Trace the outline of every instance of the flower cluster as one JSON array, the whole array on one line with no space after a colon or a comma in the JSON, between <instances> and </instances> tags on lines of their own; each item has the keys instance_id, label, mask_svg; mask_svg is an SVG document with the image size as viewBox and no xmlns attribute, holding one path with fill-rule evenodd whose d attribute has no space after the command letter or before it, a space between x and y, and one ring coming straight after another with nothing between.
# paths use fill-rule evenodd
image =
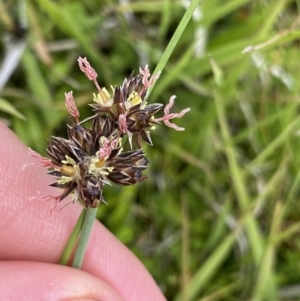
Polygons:
<instances>
[{"instance_id":1,"label":"flower cluster","mask_svg":"<svg viewBox=\"0 0 300 301\"><path fill-rule=\"evenodd\" d=\"M131 74L120 87L112 87L110 92L105 88L101 88L96 79L98 74L90 65L86 58L78 58L80 70L95 84L97 91L93 96L94 102L91 106L94 114L81 122L79 118L80 115L71 92L65 94L66 106L69 113L71 122L67 125L68 139L53 137L49 139L46 150L50 158L44 158L29 148L29 154L39 160L38 165L48 169L48 174L55 178L55 182L51 186L59 188L63 191L59 196L53 198L60 202L70 194L74 202L80 200L87 206L96 207L100 201L105 202L102 193L104 186L113 183L121 185L132 185L145 179L142 173L147 167L148 161L142 148L143 141L151 145L150 130L157 124L163 121L166 125L180 131L184 129L170 123L171 119L181 117L191 109L187 108L178 114L168 113L174 102L175 95L171 97L164 110L164 116L160 118L154 118L155 114L162 109L163 105L158 103L147 105L145 98L149 89L160 75L151 76L148 67L140 68L138 76ZM128 139L131 151L123 151L123 142L125 135ZM83 126L88 121L92 122L90 127Z\"/></svg>"}]
</instances>

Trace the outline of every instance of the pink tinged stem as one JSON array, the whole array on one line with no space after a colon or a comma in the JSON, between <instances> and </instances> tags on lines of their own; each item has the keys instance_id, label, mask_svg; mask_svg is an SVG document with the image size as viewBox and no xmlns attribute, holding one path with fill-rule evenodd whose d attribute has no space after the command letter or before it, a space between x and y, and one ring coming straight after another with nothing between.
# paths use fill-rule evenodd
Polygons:
<instances>
[{"instance_id":1,"label":"pink tinged stem","mask_svg":"<svg viewBox=\"0 0 300 301\"><path fill-rule=\"evenodd\" d=\"M119 128L121 132L125 134L127 132L128 128L126 120L126 118L125 114L120 114L119 117Z\"/></svg>"},{"instance_id":2,"label":"pink tinged stem","mask_svg":"<svg viewBox=\"0 0 300 301\"><path fill-rule=\"evenodd\" d=\"M106 160L110 155L112 151L112 150L116 148L118 144L118 137L110 141L109 139L105 137L101 147L100 146L99 154L99 158L103 160Z\"/></svg>"},{"instance_id":3,"label":"pink tinged stem","mask_svg":"<svg viewBox=\"0 0 300 301\"><path fill-rule=\"evenodd\" d=\"M169 113L170 108L173 106L175 97L177 97L174 95L170 98L169 103L170 104L167 104L164 110L164 116L154 120L157 122L163 121L165 125L178 131L182 131L185 129L174 124L169 122L169 120L176 118L181 118L186 113L190 111L190 108L187 108L183 110L179 113Z\"/></svg>"},{"instance_id":4,"label":"pink tinged stem","mask_svg":"<svg viewBox=\"0 0 300 301\"><path fill-rule=\"evenodd\" d=\"M79 112L76 106L75 101L72 94L72 90L71 92L65 93L66 105L68 111L70 115L72 115L75 119L77 124L78 122L79 124Z\"/></svg>"},{"instance_id":5,"label":"pink tinged stem","mask_svg":"<svg viewBox=\"0 0 300 301\"><path fill-rule=\"evenodd\" d=\"M46 219L46 225L48 220L52 215L57 206L60 199L61 195L56 196L52 195L41 195L40 191L38 191L36 196L33 196L29 198L29 202L32 202L33 200L44 201L53 201L55 202L53 207L50 210L50 212Z\"/></svg>"},{"instance_id":6,"label":"pink tinged stem","mask_svg":"<svg viewBox=\"0 0 300 301\"><path fill-rule=\"evenodd\" d=\"M98 75L97 76L97 72L93 69L89 63L86 58L83 58L79 57L78 60L77 59L81 71L85 73L85 74L88 78L88 79L93 81L95 85L99 92L100 90L101 92L101 88L98 83L96 79Z\"/></svg>"},{"instance_id":7,"label":"pink tinged stem","mask_svg":"<svg viewBox=\"0 0 300 301\"><path fill-rule=\"evenodd\" d=\"M30 148L28 148L28 155L35 159L36 159L40 162L32 162L28 164L25 164L22 168L23 171L27 166L32 165L36 165L40 167L47 168L55 168L60 169L60 167L52 163L51 159L44 157L43 157L39 154Z\"/></svg>"},{"instance_id":8,"label":"pink tinged stem","mask_svg":"<svg viewBox=\"0 0 300 301\"><path fill-rule=\"evenodd\" d=\"M57 207L58 204L60 199L61 195L55 196L49 195L45 195L40 198L40 200L45 201L50 201L54 200L55 201L54 205L50 210L49 214L46 218L45 224L47 224L48 221Z\"/></svg>"},{"instance_id":9,"label":"pink tinged stem","mask_svg":"<svg viewBox=\"0 0 300 301\"><path fill-rule=\"evenodd\" d=\"M161 73L162 72L159 72L155 75L151 77L150 76L151 75L147 64L144 68L144 70L141 66L139 69L139 73L143 76L142 78L142 82L144 86L142 90L139 94L141 95L144 91L150 88L159 77ZM150 78L148 81L149 76Z\"/></svg>"},{"instance_id":10,"label":"pink tinged stem","mask_svg":"<svg viewBox=\"0 0 300 301\"><path fill-rule=\"evenodd\" d=\"M119 127L120 131L124 134L126 133L128 137L129 145L130 143L130 147L132 150L132 141L133 133L131 133L128 129L128 127L125 114L120 114L118 121L119 121Z\"/></svg>"},{"instance_id":11,"label":"pink tinged stem","mask_svg":"<svg viewBox=\"0 0 300 301\"><path fill-rule=\"evenodd\" d=\"M103 141L102 145L99 150L99 159L104 159L108 157L110 155L109 140L105 137L104 141Z\"/></svg>"},{"instance_id":12,"label":"pink tinged stem","mask_svg":"<svg viewBox=\"0 0 300 301\"><path fill-rule=\"evenodd\" d=\"M40 198L39 199L43 201L53 201L54 199L55 203L58 203L61 197L61 195L56 196L50 195L43 195L45 196L40 196Z\"/></svg>"},{"instance_id":13,"label":"pink tinged stem","mask_svg":"<svg viewBox=\"0 0 300 301\"><path fill-rule=\"evenodd\" d=\"M53 207L50 210L50 212L46 219L46 225L48 221L49 220L53 213L56 209L58 205L61 200L61 198L63 194L57 196L51 195L47 195L41 196L40 195L39 200L46 201L53 201L55 202ZM59 209L60 210L61 210L68 205L75 202L75 200L71 200L73 201L69 202Z\"/></svg>"}]
</instances>

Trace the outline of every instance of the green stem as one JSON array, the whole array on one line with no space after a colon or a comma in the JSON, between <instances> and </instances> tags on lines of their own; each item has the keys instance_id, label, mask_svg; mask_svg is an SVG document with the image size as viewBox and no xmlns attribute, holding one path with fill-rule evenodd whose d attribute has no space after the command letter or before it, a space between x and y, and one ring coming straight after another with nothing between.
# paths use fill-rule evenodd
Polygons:
<instances>
[{"instance_id":1,"label":"green stem","mask_svg":"<svg viewBox=\"0 0 300 301\"><path fill-rule=\"evenodd\" d=\"M72 265L75 269L76 268L80 269L82 264L85 252L89 239L90 235L96 215L98 207L94 208L90 207L88 207L79 239L79 240Z\"/></svg>"},{"instance_id":2,"label":"green stem","mask_svg":"<svg viewBox=\"0 0 300 301\"><path fill-rule=\"evenodd\" d=\"M86 209L83 209L80 215L72 232L67 243L63 253L60 260L59 264L63 265L67 265L69 261L73 251L81 230L83 226L84 219L86 214Z\"/></svg>"},{"instance_id":3,"label":"green stem","mask_svg":"<svg viewBox=\"0 0 300 301\"><path fill-rule=\"evenodd\" d=\"M163 70L173 51L185 29L193 14L193 13L199 4L201 0L192 0L191 4L190 5L187 9L177 28L170 41L162 56L155 69L153 73L153 74L157 74L158 72ZM145 101L149 97L156 83L155 81L154 83L149 89L147 94L145 98Z\"/></svg>"}]
</instances>

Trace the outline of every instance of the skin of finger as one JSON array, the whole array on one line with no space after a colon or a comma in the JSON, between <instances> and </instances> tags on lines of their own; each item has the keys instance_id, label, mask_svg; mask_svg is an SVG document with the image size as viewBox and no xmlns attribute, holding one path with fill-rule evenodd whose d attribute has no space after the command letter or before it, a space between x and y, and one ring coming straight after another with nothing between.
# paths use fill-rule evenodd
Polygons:
<instances>
[{"instance_id":1,"label":"skin of finger","mask_svg":"<svg viewBox=\"0 0 300 301\"><path fill-rule=\"evenodd\" d=\"M73 269L69 267L46 263L17 261L0 261L0 284L1 300L10 300L51 301L84 300L119 301L124 301L118 293L107 284L98 278L80 270Z\"/></svg>"},{"instance_id":2,"label":"skin of finger","mask_svg":"<svg viewBox=\"0 0 300 301\"><path fill-rule=\"evenodd\" d=\"M56 201L46 201L41 199L40 195L59 195L58 189L47 186L52 182L51 177L45 174L45 170L34 165L29 165L22 171L24 165L31 163L35 160L28 156L28 149L6 126L0 123L0 183L0 258L10 260L25 260L54 263L58 263L68 238L82 209L81 204L71 204L60 210L58 209L71 200L66 200L53 211ZM95 222L84 260L82 269L101 279L117 290L124 300L133 301L160 301L165 299L151 276L138 259L103 226L99 222ZM52 215L47 220L52 209Z\"/></svg>"}]
</instances>

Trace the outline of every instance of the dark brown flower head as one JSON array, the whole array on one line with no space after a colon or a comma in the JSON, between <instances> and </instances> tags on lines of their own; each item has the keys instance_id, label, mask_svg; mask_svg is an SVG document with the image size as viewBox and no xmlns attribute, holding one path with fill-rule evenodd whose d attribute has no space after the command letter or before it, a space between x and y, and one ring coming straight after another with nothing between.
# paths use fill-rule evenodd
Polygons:
<instances>
[{"instance_id":1,"label":"dark brown flower head","mask_svg":"<svg viewBox=\"0 0 300 301\"><path fill-rule=\"evenodd\" d=\"M146 142L147 144L152 145L152 143L149 130L155 125L159 123L154 118L154 114L160 110L164 106L161 104L155 104L147 105L143 107L143 103L130 109L129 112L124 117L120 115L119 118L120 129L121 129L123 133L127 133L130 138L131 134L135 140L137 147L140 148L142 147L142 140ZM122 120L126 116L126 123Z\"/></svg>"},{"instance_id":2,"label":"dark brown flower head","mask_svg":"<svg viewBox=\"0 0 300 301\"><path fill-rule=\"evenodd\" d=\"M65 94L67 109L70 115L71 125L67 125L68 139L56 137L51 137L48 142L47 152L50 159L42 157L30 149L29 154L39 161L38 165L49 169L48 174L54 177L55 181L51 186L59 188L63 191L61 195L53 198L59 202L70 194L74 201L80 200L87 206L96 207L100 201L105 202L102 193L105 185L110 185L110 182L121 185L132 185L145 179L142 173L147 167L148 161L142 149L142 141L152 145L149 131L162 121L166 125L180 131L184 129L170 123L170 119L182 117L190 109L186 109L177 114L168 112L173 105L175 96L171 97L169 102L164 109L164 116L158 119L153 116L162 109L163 105L158 103L147 105L145 98L148 91L160 74L151 77L148 67L140 68L138 76L131 74L120 87L114 87L110 93L105 88L101 88L97 81L97 74L84 57L78 59L80 69L85 73L89 80L93 81L98 91L94 96L94 104L92 104L94 115L82 121L78 120L80 115L71 92ZM122 138L127 135L132 150L123 153ZM133 138L138 149L133 149L132 142ZM87 121L91 121L91 125L88 129L85 125ZM46 200L50 196L45 196Z\"/></svg>"},{"instance_id":3,"label":"dark brown flower head","mask_svg":"<svg viewBox=\"0 0 300 301\"><path fill-rule=\"evenodd\" d=\"M140 182L146 179L146 177L142 175L142 171L147 168L148 162L143 151L140 148L139 150L120 153L119 155L109 159L109 166L112 166L114 168L112 172L108 174L107 178L111 181L117 184L124 185L131 185L137 183L135 182Z\"/></svg>"},{"instance_id":4,"label":"dark brown flower head","mask_svg":"<svg viewBox=\"0 0 300 301\"><path fill-rule=\"evenodd\" d=\"M122 139L114 135L116 132L113 126L114 121L106 117L102 117L96 116L90 129L87 129L81 124L74 123L68 126L68 131L69 139L51 137L46 150L51 159L52 168L48 174L56 178L56 181L50 185L64 190L58 201L60 201L71 194L74 201L81 200L87 206L95 207L101 201L105 201L102 195L103 187L111 182L122 185L131 185L144 180L145 176L142 176L142 171L146 169L148 162L142 150L122 152Z\"/></svg>"},{"instance_id":5,"label":"dark brown flower head","mask_svg":"<svg viewBox=\"0 0 300 301\"><path fill-rule=\"evenodd\" d=\"M98 95L94 94L94 100L95 104L91 104L95 112L100 113L108 113L117 121L120 114L124 114L130 110L130 108L140 104L144 99L149 87L143 85L143 78L141 74L136 75L138 76L133 76L133 72L129 77L125 79L120 87L111 87L111 94L105 87L98 91Z\"/></svg>"},{"instance_id":6,"label":"dark brown flower head","mask_svg":"<svg viewBox=\"0 0 300 301\"><path fill-rule=\"evenodd\" d=\"M151 145L153 144L150 137L149 130L153 125L159 123L154 120L154 114L158 112L163 106L162 104L156 104L146 105L145 98L148 90L157 78L158 78L159 74L149 79L150 73L147 65L144 69L140 68L140 73L136 76L132 74L127 78L126 78L121 86L113 88L111 94L104 88L96 95L94 95L95 104L91 105L96 113L97 114L104 114L108 113L118 126L121 132L128 135L130 144L132 149L132 139L134 139L138 148L142 148L142 140Z\"/></svg>"}]
</instances>

